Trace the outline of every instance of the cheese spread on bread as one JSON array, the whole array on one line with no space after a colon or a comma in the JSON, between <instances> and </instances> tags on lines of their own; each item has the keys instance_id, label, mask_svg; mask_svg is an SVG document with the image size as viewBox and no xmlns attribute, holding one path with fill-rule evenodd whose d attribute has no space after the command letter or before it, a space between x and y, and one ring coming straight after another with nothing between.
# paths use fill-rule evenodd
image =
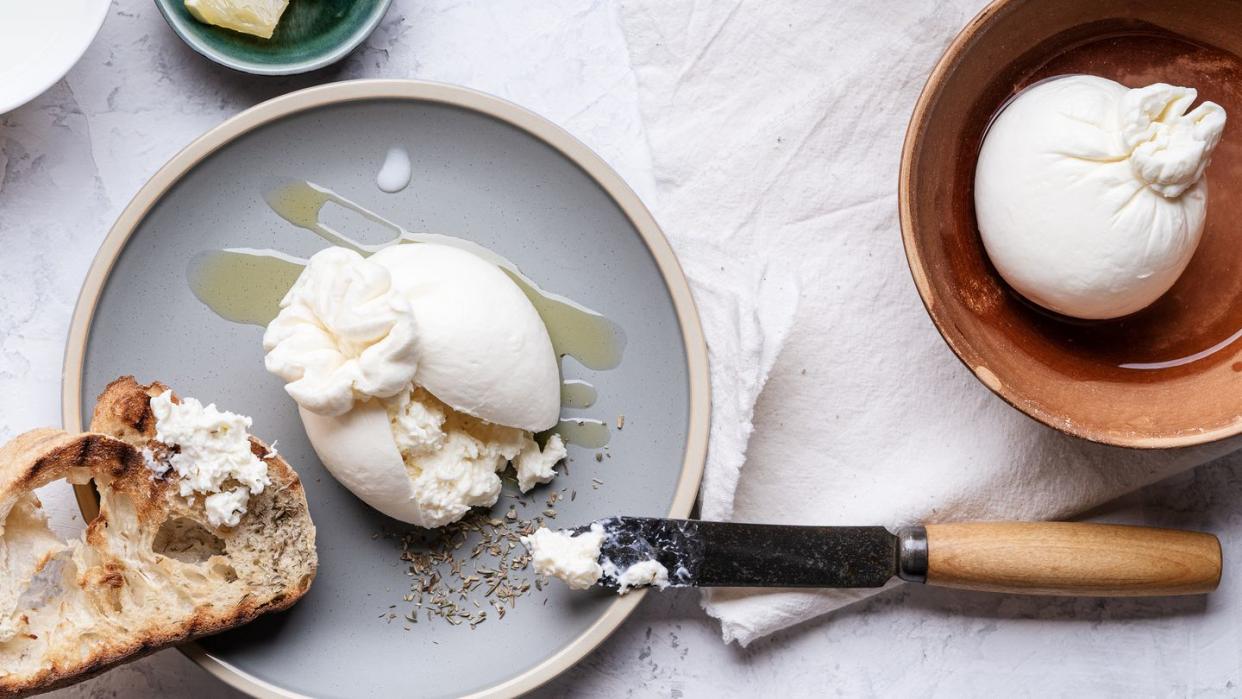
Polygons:
<instances>
[{"instance_id":1,"label":"cheese spread on bread","mask_svg":"<svg viewBox=\"0 0 1242 699\"><path fill-rule=\"evenodd\" d=\"M268 458L262 472L235 448L247 443L255 455L265 455L269 448L259 439L235 439L233 433L217 446L251 468L221 480L221 492L247 497L247 512L233 527L211 527L200 494L186 499L168 457L182 448L187 456L198 438L180 432L178 418L216 432L242 433L250 422L186 400L178 404L161 383L142 385L129 375L111 382L97 400L87 433L72 434L56 429L33 429L0 447L0 653L0 697L29 696L73 682L159 649L230 629L268 613L288 608L308 592L317 569L315 534L302 485L292 467L278 455ZM44 488L91 481L98 494L98 508L82 534L66 540L51 529L36 492ZM237 488L237 474L263 489L251 497L248 486ZM156 422L165 429L162 438L182 442L180 447L156 440ZM142 450L152 452L144 464ZM164 417L158 421L152 404Z\"/></svg>"},{"instance_id":2,"label":"cheese spread on bread","mask_svg":"<svg viewBox=\"0 0 1242 699\"><path fill-rule=\"evenodd\" d=\"M195 398L182 398L179 403L173 403L171 390L150 399L150 407L156 418L156 441L171 447L163 454L145 454L148 467L158 475L163 475L170 468L177 474L180 494L190 499L196 494L204 495L204 505L209 524L213 526L236 526L246 511L250 495L262 493L270 481L266 463L253 454L248 430L252 423L251 417L216 409L214 404L204 406Z\"/></svg>"}]
</instances>

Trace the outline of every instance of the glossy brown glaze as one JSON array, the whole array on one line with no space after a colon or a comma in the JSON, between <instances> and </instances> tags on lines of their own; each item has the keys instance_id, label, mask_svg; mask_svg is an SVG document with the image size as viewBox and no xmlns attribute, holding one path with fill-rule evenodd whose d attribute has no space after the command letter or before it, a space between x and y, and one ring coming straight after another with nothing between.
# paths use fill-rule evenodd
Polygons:
<instances>
[{"instance_id":1,"label":"glossy brown glaze","mask_svg":"<svg viewBox=\"0 0 1242 699\"><path fill-rule=\"evenodd\" d=\"M1086 3L1075 0L1013 0L992 4L958 36L932 75L913 116L902 161L901 204L903 234L913 275L929 312L950 346L983 382L1016 407L1051 426L1096 441L1134 447L1182 446L1216 440L1242 431L1242 340L1234 341L1242 330L1242 58L1242 3L1224 1L1114 0ZM1202 99L1220 102L1232 119L1209 169L1208 220L1203 240L1187 271L1170 292L1146 310L1118 320L1089 322L1067 319L1035 307L1008 288L988 262L976 226L973 205L973 177L979 145L990 119L1012 94L1043 78L1072 73L1098 74L1132 86L1163 82L1196 87Z\"/></svg>"}]
</instances>

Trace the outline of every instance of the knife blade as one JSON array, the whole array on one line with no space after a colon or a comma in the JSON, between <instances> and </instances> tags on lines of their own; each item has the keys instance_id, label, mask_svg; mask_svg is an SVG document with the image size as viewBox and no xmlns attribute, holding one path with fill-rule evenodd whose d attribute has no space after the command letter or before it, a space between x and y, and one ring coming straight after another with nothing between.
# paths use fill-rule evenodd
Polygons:
<instances>
[{"instance_id":1,"label":"knife blade","mask_svg":"<svg viewBox=\"0 0 1242 699\"><path fill-rule=\"evenodd\" d=\"M617 517L599 521L606 534L600 557L622 570L641 561L655 559L669 571L669 585L708 587L881 587L897 573L898 537L881 526L811 527L632 517ZM616 587L615 579L607 576L600 579L602 585Z\"/></svg>"}]
</instances>

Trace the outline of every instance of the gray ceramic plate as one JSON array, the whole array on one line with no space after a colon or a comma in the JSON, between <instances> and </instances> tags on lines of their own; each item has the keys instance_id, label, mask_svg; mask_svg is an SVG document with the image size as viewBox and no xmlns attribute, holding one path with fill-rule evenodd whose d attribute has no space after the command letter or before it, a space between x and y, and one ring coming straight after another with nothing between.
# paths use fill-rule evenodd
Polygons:
<instances>
[{"instance_id":1,"label":"gray ceramic plate","mask_svg":"<svg viewBox=\"0 0 1242 699\"><path fill-rule=\"evenodd\" d=\"M460 88L407 81L357 81L314 88L269 101L230 120L197 140L156 174L117 220L88 275L70 334L65 371L64 418L67 429L77 428L106 382L123 373L166 382L182 393L254 416L254 433L278 445L304 481L318 535L320 569L311 593L290 611L200 643L187 651L215 674L252 694L329 696L515 694L538 686L591 650L631 612L641 595L571 594L558 584L522 600L506 617L475 628L423 622L410 629L378 618L409 589L410 580L393 541L372 535L405 527L368 509L328 475L316 458L280 381L263 370L260 327L227 322L203 305L187 287L187 263L201 251L230 247L271 248L306 257L325 243L274 215L262 195L284 177L315 181L414 231L450 233L482 244L509 258L541 285L603 312L623 327L628 339L623 361L616 369L594 372L566 359L565 377L590 380L600 391L597 405L564 415L625 420L623 431L611 430L610 458L597 462L593 450L571 447L572 471L553 482L577 490L576 500L560 502L558 524L583 523L608 514L687 515L695 497L706 449L708 411L706 351L689 291L667 243L635 195L599 158L559 128L509 103ZM395 195L379 192L374 178L386 151L395 145L408 149L414 166L411 186ZM334 226L373 241L381 235L338 211L327 213Z\"/></svg>"}]
</instances>

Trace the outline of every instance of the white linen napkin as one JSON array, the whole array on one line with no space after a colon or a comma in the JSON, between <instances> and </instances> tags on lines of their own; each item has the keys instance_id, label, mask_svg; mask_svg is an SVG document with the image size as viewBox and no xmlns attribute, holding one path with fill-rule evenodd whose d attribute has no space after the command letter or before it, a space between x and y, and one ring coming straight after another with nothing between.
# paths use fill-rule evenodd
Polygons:
<instances>
[{"instance_id":1,"label":"white linen napkin","mask_svg":"<svg viewBox=\"0 0 1242 699\"><path fill-rule=\"evenodd\" d=\"M693 284L712 349L714 401L713 439L702 495L703 518L802 524L904 524L933 520L1062 518L1238 447L1237 443L1173 452L1140 452L1103 447L1058 434L1011 409L974 379L937 335L911 283L900 240L896 196L900 150L909 115L928 74L948 42L984 4L981 0L923 3L884 0L669 3L662 0L627 0L620 7L656 182L654 210L679 253ZM704 608L721 621L724 640L745 643L874 593L717 590L704 594ZM754 413L754 431L741 475L736 467L751 427L747 405L771 367L771 376ZM762 259L758 282L738 270L726 260ZM780 351L796 288L799 304L786 345ZM758 304L743 294L758 283Z\"/></svg>"}]
</instances>

